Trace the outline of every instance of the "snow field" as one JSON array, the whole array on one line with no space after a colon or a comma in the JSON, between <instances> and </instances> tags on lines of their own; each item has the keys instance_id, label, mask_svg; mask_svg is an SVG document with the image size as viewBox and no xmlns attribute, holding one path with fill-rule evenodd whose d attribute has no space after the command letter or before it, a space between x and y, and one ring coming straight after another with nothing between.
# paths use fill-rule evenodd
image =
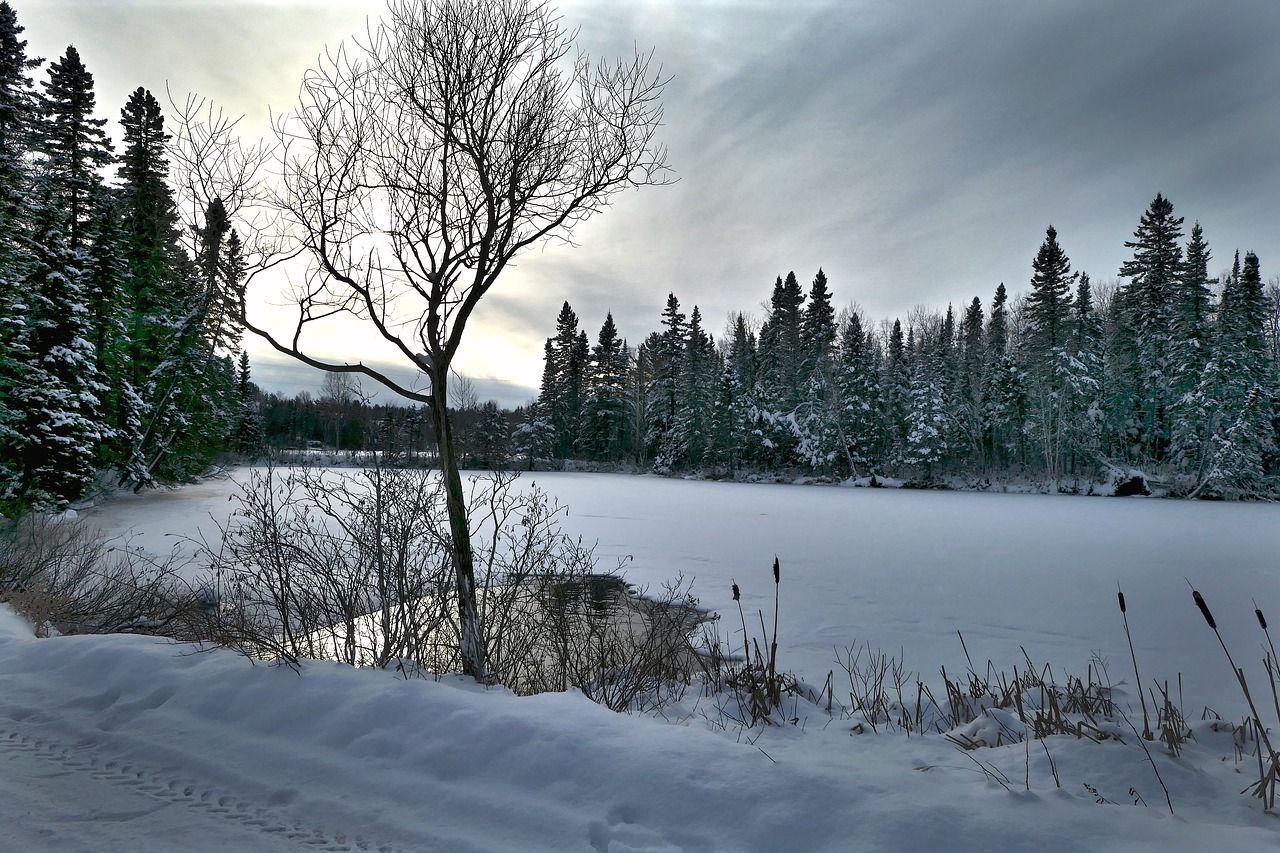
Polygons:
<instances>
[{"instance_id":1,"label":"snow field","mask_svg":"<svg viewBox=\"0 0 1280 853\"><path fill-rule=\"evenodd\" d=\"M801 724L742 732L716 722L712 700L692 690L660 720L613 714L574 693L521 698L456 679L404 682L387 673L310 662L301 674L137 636L37 639L6 610L0 619L0 850L176 849L625 850L1270 850L1280 844L1280 830L1242 790L1250 781L1251 765L1236 762L1229 735L1198 719L1201 703L1237 719L1244 706L1182 576L1202 590L1246 675L1262 677L1251 599L1280 613L1280 590L1274 568L1279 514L1274 506L683 482L646 476L538 474L533 478L570 508L564 530L598 541L603 566L625 555L628 580L655 585L683 570L704 605L722 611L721 634L735 637L730 582L740 582L746 607L772 613L772 554L782 561L779 664L819 684L832 666L832 646L866 642L895 653L936 684L935 666L964 669L957 629L977 662L1021 666L1021 645L1034 659L1081 675L1095 650L1132 702L1127 648L1115 602L1115 583L1123 584L1143 678L1184 673L1185 707L1197 737L1177 759L1151 747L1177 813L1171 818L1149 762L1133 740L1095 744L1058 735L1036 743L962 752L940 736L854 735L851 720L829 719L815 706L792 704ZM113 533L136 527L136 544L165 551L172 533L210 532L209 513L228 513L233 480L111 501L82 515ZM974 758L1009 782L1001 786Z\"/></svg>"}]
</instances>

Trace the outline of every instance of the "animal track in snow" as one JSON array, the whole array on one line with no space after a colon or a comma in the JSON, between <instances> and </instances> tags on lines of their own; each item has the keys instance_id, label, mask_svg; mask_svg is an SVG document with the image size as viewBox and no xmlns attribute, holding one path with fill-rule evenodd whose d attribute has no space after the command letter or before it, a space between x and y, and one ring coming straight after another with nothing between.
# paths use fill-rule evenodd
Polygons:
<instances>
[{"instance_id":1,"label":"animal track in snow","mask_svg":"<svg viewBox=\"0 0 1280 853\"><path fill-rule=\"evenodd\" d=\"M56 765L69 774L80 774L104 784L120 786L158 801L155 808L95 814L93 820L124 821L142 817L172 805L187 807L261 833L268 838L283 839L305 848L326 851L378 851L382 853L394 853L395 848L339 832L332 833L294 821L271 806L286 805L298 798L298 790L282 789L268 797L266 807L252 805L193 780L151 770L129 762L103 758L93 752L97 744L91 741L68 748L54 740L0 728L0 753L27 752ZM171 697L157 691L136 703L141 707L157 707ZM116 701L101 695L90 700L92 704L103 703L107 708Z\"/></svg>"}]
</instances>

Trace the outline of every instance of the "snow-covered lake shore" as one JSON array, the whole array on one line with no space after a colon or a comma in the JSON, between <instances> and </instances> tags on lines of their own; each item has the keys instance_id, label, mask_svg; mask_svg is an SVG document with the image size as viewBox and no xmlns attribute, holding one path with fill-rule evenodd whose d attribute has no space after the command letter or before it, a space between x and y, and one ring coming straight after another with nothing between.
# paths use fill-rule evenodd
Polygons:
<instances>
[{"instance_id":1,"label":"snow-covered lake shore","mask_svg":"<svg viewBox=\"0 0 1280 853\"><path fill-rule=\"evenodd\" d=\"M735 614L730 585L739 583L747 612L773 609L771 563L776 554L781 562L780 663L815 683L834 667L835 649L865 644L903 655L907 666L929 678L944 664L953 672L966 665L957 630L979 666L989 659L1003 669L1022 662L1022 647L1036 661L1083 673L1094 654L1108 661L1113 681L1132 675L1116 598L1117 583L1125 590L1135 646L1146 678L1182 676L1188 714L1208 705L1228 717L1244 708L1220 649L1192 605L1188 578L1213 606L1225 638L1247 668L1261 659L1252 601L1280 615L1280 505L772 485L687 481L644 475L543 472L523 475L521 485L536 483L568 508L562 529L597 545L601 569L623 562L627 581L653 588L682 573L705 608ZM119 496L84 513L84 518L114 536L133 529L136 544L163 553L186 537L216 536L214 519L227 520L244 468L227 477L172 491Z\"/></svg>"},{"instance_id":2,"label":"snow-covered lake shore","mask_svg":"<svg viewBox=\"0 0 1280 853\"><path fill-rule=\"evenodd\" d=\"M661 718L614 714L573 692L522 698L452 677L437 682L326 663L304 663L301 673L140 636L83 636L36 640L21 619L0 606L0 851L163 850L637 851L1270 850L1280 844L1280 825L1240 790L1251 781L1252 759L1237 762L1230 734L1198 718L1203 703L1237 720L1243 704L1182 577L1202 589L1246 672L1261 677L1251 599L1280 613L1280 583L1274 570L1280 506L701 483L625 475L539 474L531 478L569 507L564 530L598 542L603 567L624 556L627 579L651 586L684 572L704 605L723 612L722 633L733 633L730 583L741 583L745 605L772 613L772 555L782 564L779 663L818 683L833 666L833 647L865 642L904 656L926 681L964 665L957 629L980 666L990 656L1003 670L1021 662L1021 646L1037 661L1082 674L1094 654L1107 660L1122 702L1131 678L1114 585L1123 584L1143 677L1184 675L1185 707L1196 736L1176 759L1153 743L1152 758L1171 794L1174 816L1137 738L1097 743L1064 736L965 753L941 735L855 734L855 722L800 703L798 724L742 730L720 724L695 689ZM135 544L165 552L177 536L212 535L211 515L226 518L236 476L180 490L119 497L81 515L110 533L135 530Z\"/></svg>"}]
</instances>

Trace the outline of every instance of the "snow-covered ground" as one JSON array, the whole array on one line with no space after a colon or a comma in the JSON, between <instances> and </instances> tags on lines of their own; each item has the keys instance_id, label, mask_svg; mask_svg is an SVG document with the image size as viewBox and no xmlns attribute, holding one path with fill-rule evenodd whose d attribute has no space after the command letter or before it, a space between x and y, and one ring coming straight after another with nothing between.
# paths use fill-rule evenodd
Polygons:
<instances>
[{"instance_id":1,"label":"snow-covered ground","mask_svg":"<svg viewBox=\"0 0 1280 853\"><path fill-rule=\"evenodd\" d=\"M575 694L519 698L456 680L404 682L387 673L311 663L301 673L130 635L36 640L14 615L0 609L0 850L177 850L376 849L419 850L1271 850L1280 846L1280 825L1240 791L1250 780L1251 765L1236 762L1229 736L1198 720L1202 704L1237 719L1243 707L1214 640L1192 605L1184 575L1203 592L1246 674L1262 678L1251 600L1280 615L1280 507L1165 501L719 484L622 475L538 474L535 480L571 508L564 529L598 541L604 564L626 555L629 580L654 585L682 571L704 604L725 613L721 631L732 632L730 583L737 579L747 607L771 610L773 554L782 561L779 663L820 684L832 666L833 647L865 642L897 653L930 681L940 664L963 669L958 629L976 661L1021 668L1021 645L1037 661L1082 674L1094 652L1107 660L1113 681L1131 679L1114 586L1123 585L1143 676L1183 676L1185 704L1198 738L1176 759L1153 746L1152 755L1173 799L1174 817L1136 739L1096 744L1056 735L1045 742L1062 782L1059 789L1039 743L962 752L940 736L851 734L851 723L800 705L801 725L740 732L708 725L692 694L662 720L612 714ZM174 492L124 497L83 514L112 533L135 527L138 545L168 551L167 533L212 532L209 513L226 516L233 481L217 481ZM989 779L973 758L1006 774L1011 791Z\"/></svg>"}]
</instances>

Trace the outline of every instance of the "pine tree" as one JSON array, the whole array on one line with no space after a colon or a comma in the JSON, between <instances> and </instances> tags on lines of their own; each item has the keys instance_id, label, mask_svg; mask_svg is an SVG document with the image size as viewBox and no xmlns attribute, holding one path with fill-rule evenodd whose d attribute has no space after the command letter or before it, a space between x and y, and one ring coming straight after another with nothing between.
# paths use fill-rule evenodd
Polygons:
<instances>
[{"instance_id":1,"label":"pine tree","mask_svg":"<svg viewBox=\"0 0 1280 853\"><path fill-rule=\"evenodd\" d=\"M232 436L232 440L235 451L243 456L254 457L260 455L265 447L262 420L258 404L259 391L251 379L249 352L242 350L239 355L237 364L235 396L237 405L235 421Z\"/></svg>"},{"instance_id":2,"label":"pine tree","mask_svg":"<svg viewBox=\"0 0 1280 853\"><path fill-rule=\"evenodd\" d=\"M1187 472L1195 466L1206 442L1209 417L1205 401L1197 393L1207 364L1212 355L1212 286L1217 281L1209 277L1210 250L1198 221L1193 226L1185 252L1178 281L1178 297L1171 339L1171 396L1169 414L1171 443L1170 456L1180 471Z\"/></svg>"},{"instance_id":3,"label":"pine tree","mask_svg":"<svg viewBox=\"0 0 1280 853\"><path fill-rule=\"evenodd\" d=\"M801 377L807 378L819 364L824 364L830 359L836 340L835 312L833 308L825 274L820 268L811 286L807 305L802 313L800 343L802 357L798 372Z\"/></svg>"},{"instance_id":4,"label":"pine tree","mask_svg":"<svg viewBox=\"0 0 1280 853\"><path fill-rule=\"evenodd\" d=\"M28 161L36 110L34 84L28 72L40 65L39 59L28 59L21 27L9 2L0 3L0 503L14 498L20 486L18 460L26 438L20 427L25 415L18 401L25 387L33 378L33 356L28 346L25 319L29 309L25 288L28 238L31 225L26 203L32 178Z\"/></svg>"},{"instance_id":5,"label":"pine tree","mask_svg":"<svg viewBox=\"0 0 1280 853\"><path fill-rule=\"evenodd\" d=\"M144 465L141 452L141 426L146 406L133 383L132 348L129 336L130 314L129 295L126 290L129 274L123 255L123 236L117 224L117 213L114 204L103 201L92 226L93 242L89 248L86 283L89 309L91 339L96 355L96 370L102 384L103 443L99 462L119 469L122 480L135 480Z\"/></svg>"},{"instance_id":6,"label":"pine tree","mask_svg":"<svg viewBox=\"0 0 1280 853\"><path fill-rule=\"evenodd\" d=\"M885 432L880 405L879 371L871 333L864 330L860 315L854 310L849 315L842 328L839 359L836 366L836 387L838 391L839 415L838 423L842 442L841 451L849 474L854 477L862 470L873 469L882 458Z\"/></svg>"},{"instance_id":7,"label":"pine tree","mask_svg":"<svg viewBox=\"0 0 1280 853\"><path fill-rule=\"evenodd\" d=\"M1102 323L1095 312L1090 277L1082 272L1079 277L1075 298L1075 315L1066 356L1062 360L1062 382L1066 423L1064 449L1067 455L1067 472L1079 474L1093 461L1100 449L1102 433L1103 382Z\"/></svg>"},{"instance_id":8,"label":"pine tree","mask_svg":"<svg viewBox=\"0 0 1280 853\"><path fill-rule=\"evenodd\" d=\"M32 257L26 281L32 303L29 319L29 347L36 359L31 366L32 376L19 390L17 399L24 416L22 431L27 438L22 447L22 490L33 503L61 509L82 496L91 482L102 426L94 347L89 341L89 318L79 272L74 264L77 257L57 226L46 218L40 225L32 242Z\"/></svg>"},{"instance_id":9,"label":"pine tree","mask_svg":"<svg viewBox=\"0 0 1280 853\"><path fill-rule=\"evenodd\" d=\"M984 393L986 382L986 350L984 338L984 314L980 299L975 296L967 307L961 320L958 341L959 357L957 403L957 419L959 431L968 447L970 459L978 462L982 460L985 448L986 426Z\"/></svg>"},{"instance_id":10,"label":"pine tree","mask_svg":"<svg viewBox=\"0 0 1280 853\"><path fill-rule=\"evenodd\" d=\"M724 413L728 419L722 463L735 470L740 464L758 465L764 456L759 441L761 435L757 425L759 418L756 394L758 371L758 355L755 335L748 329L745 317L739 311L734 318L734 331L726 361L726 372L729 386L721 396L727 396L729 409Z\"/></svg>"},{"instance_id":11,"label":"pine tree","mask_svg":"<svg viewBox=\"0 0 1280 853\"><path fill-rule=\"evenodd\" d=\"M618 335L612 314L608 313L599 333L597 343L591 353L586 404L584 408L584 450L593 458L615 461L621 458L626 449L627 377L628 360L624 342Z\"/></svg>"},{"instance_id":12,"label":"pine tree","mask_svg":"<svg viewBox=\"0 0 1280 853\"><path fill-rule=\"evenodd\" d=\"M542 405L555 437L554 455L561 459L567 458L575 452L580 441L589 354L585 333L578 329L578 317L566 300L557 318L556 334L548 341L547 356L547 370L550 375L544 377ZM551 380L554 391L548 395L547 379Z\"/></svg>"},{"instance_id":13,"label":"pine tree","mask_svg":"<svg viewBox=\"0 0 1280 853\"><path fill-rule=\"evenodd\" d=\"M890 462L898 462L906 455L905 447L909 427L908 418L911 401L911 378L910 349L904 341L901 323L896 318L890 332L881 387L883 398L882 406L887 427L885 455Z\"/></svg>"},{"instance_id":14,"label":"pine tree","mask_svg":"<svg viewBox=\"0 0 1280 853\"><path fill-rule=\"evenodd\" d=\"M22 286L28 298L28 318L24 346L29 354L28 377L13 396L22 419L22 490L35 502L61 508L82 496L91 481L101 442L111 434L103 413L104 388L98 370L100 359L93 343L93 319L89 314L95 288L91 279L93 261L90 250L96 235L93 228L105 199L99 170L110 162L110 146L101 127L106 121L92 118L95 101L92 76L85 70L74 48L69 48L61 60L51 65L33 128L33 146L38 155L29 212L33 219Z\"/></svg>"},{"instance_id":15,"label":"pine tree","mask_svg":"<svg viewBox=\"0 0 1280 853\"><path fill-rule=\"evenodd\" d=\"M90 224L94 217L102 183L101 173L112 161L111 147L104 130L106 119L93 118L96 101L92 76L85 68L76 49L69 46L62 58L50 66L40 104L41 116L37 147L42 156L40 168L42 181L41 204L58 215L57 223L70 250L75 254L84 251L91 239Z\"/></svg>"},{"instance_id":16,"label":"pine tree","mask_svg":"<svg viewBox=\"0 0 1280 853\"><path fill-rule=\"evenodd\" d=\"M1173 216L1173 204L1159 193L1141 218L1133 240L1125 242L1125 247L1134 250L1133 257L1122 265L1120 276L1130 279L1124 301L1130 310L1134 344L1134 383L1142 454L1157 463L1165 458L1169 441L1168 411L1172 396L1170 355L1171 347L1170 334L1176 316L1182 259L1180 246L1182 218Z\"/></svg>"},{"instance_id":17,"label":"pine tree","mask_svg":"<svg viewBox=\"0 0 1280 853\"><path fill-rule=\"evenodd\" d=\"M922 340L921 349L912 360L910 378L907 429L903 447L902 461L906 464L918 468L925 482L933 480L939 466L945 461L951 449L948 437L950 430L948 409L945 397L943 369L943 343L940 338L936 341Z\"/></svg>"},{"instance_id":18,"label":"pine tree","mask_svg":"<svg viewBox=\"0 0 1280 853\"><path fill-rule=\"evenodd\" d=\"M696 305L690 316L689 324L686 330L685 350L680 362L677 383L678 400L673 423L659 456L673 467L696 469L704 464L711 442L717 382L721 368L712 338L702 328L700 311Z\"/></svg>"},{"instance_id":19,"label":"pine tree","mask_svg":"<svg viewBox=\"0 0 1280 853\"><path fill-rule=\"evenodd\" d=\"M984 396L986 422L988 431L987 456L989 464L1003 468L1013 462L1023 462L1023 441L1027 412L1026 378L1009 343L1010 338L1006 289L1002 282L997 288L992 302L986 337L986 347L988 363Z\"/></svg>"},{"instance_id":20,"label":"pine tree","mask_svg":"<svg viewBox=\"0 0 1280 853\"><path fill-rule=\"evenodd\" d=\"M679 381L686 344L686 319L674 294L669 294L662 316L663 330L646 353L651 361L645 366L649 379L647 384L645 421L647 426L645 443L658 470L667 470L675 460L669 455L672 448L671 432L675 425L678 408Z\"/></svg>"},{"instance_id":21,"label":"pine tree","mask_svg":"<svg viewBox=\"0 0 1280 853\"><path fill-rule=\"evenodd\" d=\"M1068 384L1073 373L1072 355L1067 346L1071 331L1071 285L1074 279L1071 274L1070 261L1058 242L1056 230L1051 225L1033 263L1031 292L1026 301L1026 327L1023 345L1023 362L1027 367L1036 435L1049 479L1055 485L1063 473L1068 445Z\"/></svg>"},{"instance_id":22,"label":"pine tree","mask_svg":"<svg viewBox=\"0 0 1280 853\"><path fill-rule=\"evenodd\" d=\"M500 409L495 401L487 401L481 406L476 428L474 458L476 465L493 470L504 470L510 461L510 430L506 414Z\"/></svg>"},{"instance_id":23,"label":"pine tree","mask_svg":"<svg viewBox=\"0 0 1280 853\"><path fill-rule=\"evenodd\" d=\"M1070 261L1058 242L1056 230L1050 225L1046 231L1046 236L1033 262L1033 276L1031 280L1031 292L1027 299L1027 323L1026 336L1027 362L1038 380L1049 376L1058 357L1057 350L1064 347L1070 333L1072 275Z\"/></svg>"}]
</instances>

